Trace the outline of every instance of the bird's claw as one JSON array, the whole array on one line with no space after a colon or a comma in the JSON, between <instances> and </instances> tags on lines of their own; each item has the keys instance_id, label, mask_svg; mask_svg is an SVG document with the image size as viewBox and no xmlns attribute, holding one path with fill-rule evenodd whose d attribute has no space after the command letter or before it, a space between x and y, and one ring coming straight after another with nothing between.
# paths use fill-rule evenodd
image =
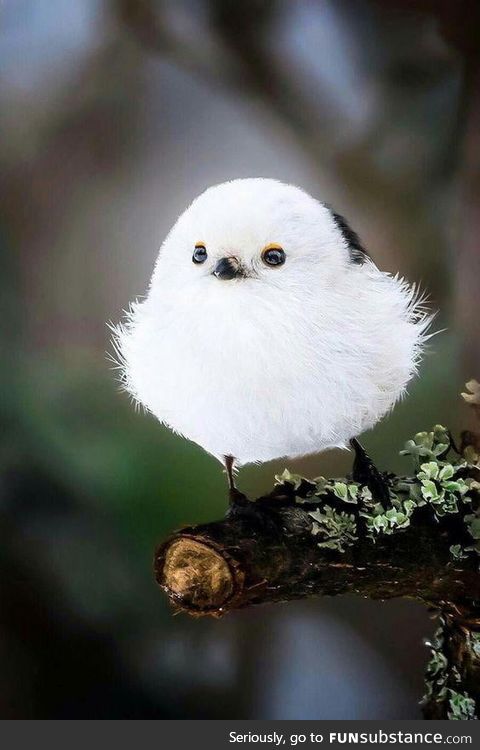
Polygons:
<instances>
[{"instance_id":1,"label":"bird's claw","mask_svg":"<svg viewBox=\"0 0 480 750\"><path fill-rule=\"evenodd\" d=\"M355 453L355 457L352 472L352 477L354 481L367 486L375 497L382 501L389 502L390 496L388 482L386 476L381 472L377 468L368 454L358 440L354 438L350 440L350 444Z\"/></svg>"},{"instance_id":2,"label":"bird's claw","mask_svg":"<svg viewBox=\"0 0 480 750\"><path fill-rule=\"evenodd\" d=\"M231 487L229 490L229 503L230 509L241 508L249 507L250 501L245 494L240 491L235 487Z\"/></svg>"}]
</instances>

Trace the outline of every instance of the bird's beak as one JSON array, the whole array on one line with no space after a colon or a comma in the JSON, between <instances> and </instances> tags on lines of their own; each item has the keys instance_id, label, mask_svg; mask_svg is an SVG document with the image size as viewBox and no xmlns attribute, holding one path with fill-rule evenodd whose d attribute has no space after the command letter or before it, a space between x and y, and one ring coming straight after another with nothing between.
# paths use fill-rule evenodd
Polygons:
<instances>
[{"instance_id":1,"label":"bird's beak","mask_svg":"<svg viewBox=\"0 0 480 750\"><path fill-rule=\"evenodd\" d=\"M213 275L217 278L223 280L230 280L243 275L239 260L235 257L225 257L218 261L213 271Z\"/></svg>"}]
</instances>

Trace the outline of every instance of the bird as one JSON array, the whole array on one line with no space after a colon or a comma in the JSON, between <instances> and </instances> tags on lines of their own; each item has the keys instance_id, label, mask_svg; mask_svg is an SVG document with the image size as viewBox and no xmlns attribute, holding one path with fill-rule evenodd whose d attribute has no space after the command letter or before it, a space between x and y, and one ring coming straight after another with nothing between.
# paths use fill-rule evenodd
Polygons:
<instances>
[{"instance_id":1,"label":"bird","mask_svg":"<svg viewBox=\"0 0 480 750\"><path fill-rule=\"evenodd\" d=\"M270 178L234 179L205 189L181 214L161 246L146 295L130 305L122 321L114 327L113 341L118 359L122 386L132 398L171 430L202 447L224 465L230 492L236 492L235 475L240 466L283 458L296 458L334 448L354 447L358 458L368 469L369 460L356 439L392 410L418 371L433 318L424 295L401 276L380 270L344 217L302 189Z\"/></svg>"}]
</instances>

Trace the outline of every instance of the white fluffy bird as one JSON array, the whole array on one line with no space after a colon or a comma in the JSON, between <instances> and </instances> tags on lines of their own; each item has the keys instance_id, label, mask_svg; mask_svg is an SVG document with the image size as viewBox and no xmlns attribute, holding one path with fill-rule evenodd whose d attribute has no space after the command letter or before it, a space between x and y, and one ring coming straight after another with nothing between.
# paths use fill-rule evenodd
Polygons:
<instances>
[{"instance_id":1,"label":"white fluffy bird","mask_svg":"<svg viewBox=\"0 0 480 750\"><path fill-rule=\"evenodd\" d=\"M431 319L414 286L377 268L343 218L301 189L270 179L239 179L206 189L182 214L163 243L145 300L133 304L125 322L116 328L115 343L120 356L124 386L132 396L171 429L198 444L226 465L231 488L233 484L232 465L305 455L335 447L345 448L349 440L373 425L393 407L416 372Z\"/></svg>"}]
</instances>

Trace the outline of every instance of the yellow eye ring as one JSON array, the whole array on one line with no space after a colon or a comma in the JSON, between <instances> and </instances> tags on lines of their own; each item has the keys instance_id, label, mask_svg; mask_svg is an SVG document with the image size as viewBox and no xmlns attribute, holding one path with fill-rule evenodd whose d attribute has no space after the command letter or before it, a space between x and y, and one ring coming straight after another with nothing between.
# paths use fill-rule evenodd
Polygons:
<instances>
[{"instance_id":1,"label":"yellow eye ring","mask_svg":"<svg viewBox=\"0 0 480 750\"><path fill-rule=\"evenodd\" d=\"M262 251L261 256L263 262L267 265L272 267L279 266L284 264L286 259L286 255L282 247L275 243L271 243L265 247Z\"/></svg>"}]
</instances>

